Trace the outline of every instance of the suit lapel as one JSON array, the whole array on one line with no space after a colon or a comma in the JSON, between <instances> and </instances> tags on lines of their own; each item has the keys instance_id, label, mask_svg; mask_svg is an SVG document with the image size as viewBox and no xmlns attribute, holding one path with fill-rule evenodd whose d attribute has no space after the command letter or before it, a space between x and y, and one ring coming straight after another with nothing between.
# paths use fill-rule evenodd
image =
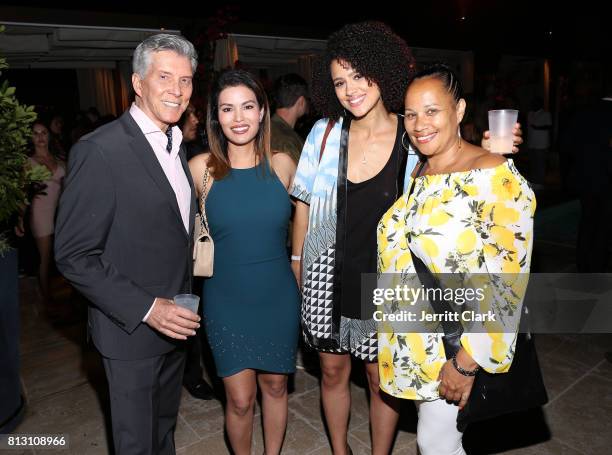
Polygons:
<instances>
[{"instance_id":1,"label":"suit lapel","mask_svg":"<svg viewBox=\"0 0 612 455\"><path fill-rule=\"evenodd\" d=\"M156 185L176 216L181 225L181 229L184 233L185 230L179 208L174 191L167 178L151 146L138 126L131 116L128 111L123 116L124 124L132 137L129 143L129 146L142 163L144 168ZM190 179L191 190L193 194L193 185ZM190 225L194 222L191 220Z\"/></svg>"},{"instance_id":2,"label":"suit lapel","mask_svg":"<svg viewBox=\"0 0 612 455\"><path fill-rule=\"evenodd\" d=\"M185 152L185 148L181 145L179 153L180 160L186 176L190 186L191 196L190 200L189 223L189 236L193 231L194 227L195 215L197 211L195 187L188 164L186 158Z\"/></svg>"}]
</instances>

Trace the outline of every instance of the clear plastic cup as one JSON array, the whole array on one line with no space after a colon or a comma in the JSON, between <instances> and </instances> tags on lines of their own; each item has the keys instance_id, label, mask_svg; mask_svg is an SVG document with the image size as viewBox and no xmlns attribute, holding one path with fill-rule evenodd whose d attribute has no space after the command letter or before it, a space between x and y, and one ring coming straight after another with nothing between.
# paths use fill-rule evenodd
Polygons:
<instances>
[{"instance_id":1,"label":"clear plastic cup","mask_svg":"<svg viewBox=\"0 0 612 455\"><path fill-rule=\"evenodd\" d=\"M187 309L197 314L198 307L199 303L199 296L192 294L178 294L173 299L175 304Z\"/></svg>"},{"instance_id":2,"label":"clear plastic cup","mask_svg":"<svg viewBox=\"0 0 612 455\"><path fill-rule=\"evenodd\" d=\"M518 119L518 110L510 109L502 109L488 111L488 116L490 136L491 153L504 154L512 153L513 141L513 137L512 130Z\"/></svg>"}]
</instances>

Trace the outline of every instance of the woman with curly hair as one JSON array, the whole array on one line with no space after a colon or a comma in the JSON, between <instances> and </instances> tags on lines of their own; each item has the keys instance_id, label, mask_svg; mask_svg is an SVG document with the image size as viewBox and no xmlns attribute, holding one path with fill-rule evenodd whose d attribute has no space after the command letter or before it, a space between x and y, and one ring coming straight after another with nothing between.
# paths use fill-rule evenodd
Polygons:
<instances>
[{"instance_id":1,"label":"woman with curly hair","mask_svg":"<svg viewBox=\"0 0 612 455\"><path fill-rule=\"evenodd\" d=\"M372 318L372 308L362 308L360 293L361 273L376 272L376 226L382 215L403 194L407 156L402 147L404 129L402 119L394 113L401 109L410 74L412 59L406 43L385 25L376 21L346 25L330 37L325 54L313 78L312 98L316 108L326 117L315 124L306 141L297 170L292 193L297 200L293 239L292 267L303 287L302 324L306 343L318 351L322 373L322 402L334 454L351 453L346 440L351 401L349 382L352 356L364 361L370 390L370 416L373 453L389 453L398 417L397 404L393 398L379 392L376 325Z\"/></svg>"},{"instance_id":2,"label":"woman with curly hair","mask_svg":"<svg viewBox=\"0 0 612 455\"><path fill-rule=\"evenodd\" d=\"M386 454L390 451L398 417L398 402L392 397L380 391L377 358L377 328L372 316L374 308L371 302L361 302L361 274L377 272L377 225L382 216L407 189L406 169L410 173L419 159L404 142L405 133L402 118L394 113L403 110L404 95L410 79L413 61L406 43L381 22L363 22L345 26L330 36L325 52L313 77L312 98L315 108L326 117L315 124L304 145L291 194L297 199L292 242L292 268L302 287L302 325L306 343L318 351L322 373L321 389L322 401L334 454L352 453L346 442L351 401L349 382L352 356L364 362L370 393L370 419L373 454Z\"/></svg>"}]
</instances>

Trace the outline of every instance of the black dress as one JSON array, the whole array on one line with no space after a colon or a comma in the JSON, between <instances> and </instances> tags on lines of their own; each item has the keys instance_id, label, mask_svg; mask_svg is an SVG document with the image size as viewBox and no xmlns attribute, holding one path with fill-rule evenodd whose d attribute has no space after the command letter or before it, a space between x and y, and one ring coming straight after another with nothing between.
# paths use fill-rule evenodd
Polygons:
<instances>
[{"instance_id":1,"label":"black dress","mask_svg":"<svg viewBox=\"0 0 612 455\"><path fill-rule=\"evenodd\" d=\"M396 139L390 157L381 171L373 177L360 183L354 183L347 180L345 256L344 265L342 270L341 301L340 349L319 349L324 352L348 353L362 360L372 362L377 360L377 347L376 324L372 317L374 307L371 302L361 302L361 273L377 273L377 246L376 231L378 223L383 215L402 193L402 188L398 188L398 175L405 165L405 152L402 147L401 139L404 131L402 118L398 116Z\"/></svg>"}]
</instances>

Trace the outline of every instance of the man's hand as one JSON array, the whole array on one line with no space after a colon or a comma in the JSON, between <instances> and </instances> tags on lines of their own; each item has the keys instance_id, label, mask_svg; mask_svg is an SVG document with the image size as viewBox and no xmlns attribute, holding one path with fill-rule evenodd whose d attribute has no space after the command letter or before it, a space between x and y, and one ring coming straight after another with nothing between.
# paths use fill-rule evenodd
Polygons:
<instances>
[{"instance_id":1,"label":"man's hand","mask_svg":"<svg viewBox=\"0 0 612 455\"><path fill-rule=\"evenodd\" d=\"M516 153L519 151L518 146L523 143L522 135L522 131L520 123L516 123L512 131L513 135L513 144L512 153ZM491 131L487 130L483 132L483 137L481 143L481 147L490 152L491 147L490 142L490 132Z\"/></svg>"},{"instance_id":2,"label":"man's hand","mask_svg":"<svg viewBox=\"0 0 612 455\"><path fill-rule=\"evenodd\" d=\"M195 329L199 328L200 317L191 311L174 304L172 300L161 298L158 297L146 321L148 325L157 331L171 338L182 340L186 340L188 336L195 336Z\"/></svg>"},{"instance_id":3,"label":"man's hand","mask_svg":"<svg viewBox=\"0 0 612 455\"><path fill-rule=\"evenodd\" d=\"M457 371L449 359L442 367L438 377L440 383L438 389L440 397L447 400L458 404L460 411L466 405L471 392L474 380L474 376L465 376ZM472 370L478 366L464 349L460 349L457 355L457 362L459 366L467 370Z\"/></svg>"}]
</instances>

